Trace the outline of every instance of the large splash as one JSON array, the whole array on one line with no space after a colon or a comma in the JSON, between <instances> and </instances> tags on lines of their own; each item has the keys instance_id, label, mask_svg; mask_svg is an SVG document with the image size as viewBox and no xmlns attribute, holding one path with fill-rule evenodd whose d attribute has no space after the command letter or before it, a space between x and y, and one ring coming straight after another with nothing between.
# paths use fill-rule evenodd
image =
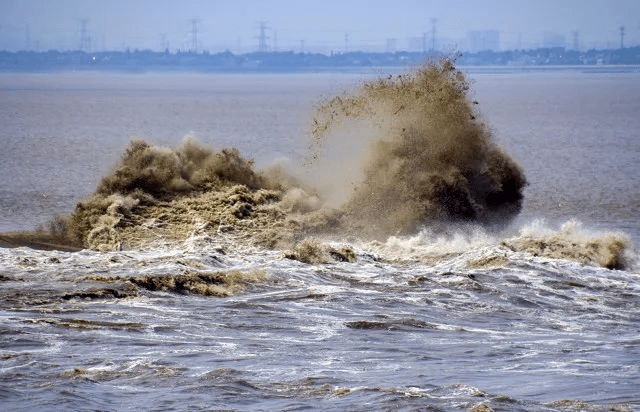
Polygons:
<instances>
[{"instance_id":1,"label":"large splash","mask_svg":"<svg viewBox=\"0 0 640 412\"><path fill-rule=\"evenodd\" d=\"M362 157L362 167L356 171L362 176L341 176L342 181L356 181L349 199L343 208L352 224L375 236L412 232L420 225L431 225L446 221L472 221L487 224L503 223L518 213L523 199L522 190L526 182L520 167L493 142L490 130L480 119L467 95L469 86L463 74L455 69L451 61L446 60L436 64L428 65L413 73L394 76L365 84L354 94L335 97L319 107L313 125L312 162L323 163L321 155L327 144L343 145L345 140L355 140L358 147L367 147ZM352 130L357 127L361 131L345 134L340 132L345 129Z\"/></svg>"}]
</instances>

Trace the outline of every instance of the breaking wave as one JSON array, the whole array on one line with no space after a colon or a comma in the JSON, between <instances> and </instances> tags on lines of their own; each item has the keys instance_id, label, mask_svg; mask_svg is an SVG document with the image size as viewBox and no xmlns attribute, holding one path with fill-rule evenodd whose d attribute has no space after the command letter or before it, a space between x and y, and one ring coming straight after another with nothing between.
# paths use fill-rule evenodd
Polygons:
<instances>
[{"instance_id":1,"label":"breaking wave","mask_svg":"<svg viewBox=\"0 0 640 412\"><path fill-rule=\"evenodd\" d=\"M501 245L514 251L525 252L535 256L541 256L549 258L572 260L584 264L604 267L610 269L623 269L630 265L630 258L627 253L631 246L629 237L621 233L611 232L596 234L587 231L580 222L572 220L562 225L559 230L547 229L539 220L520 230L519 236L501 241Z\"/></svg>"}]
</instances>

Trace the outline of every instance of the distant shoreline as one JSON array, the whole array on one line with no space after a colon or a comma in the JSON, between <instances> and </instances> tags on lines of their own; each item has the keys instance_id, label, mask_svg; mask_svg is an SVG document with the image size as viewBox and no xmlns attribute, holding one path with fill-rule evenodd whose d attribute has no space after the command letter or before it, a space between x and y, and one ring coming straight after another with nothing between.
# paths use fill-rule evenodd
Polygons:
<instances>
[{"instance_id":1,"label":"distant shoreline","mask_svg":"<svg viewBox=\"0 0 640 412\"><path fill-rule=\"evenodd\" d=\"M75 69L26 70L22 71L14 70L9 71L0 69L0 73L7 75L26 76L49 75L53 76L60 75L94 75L99 76L105 74L128 76L172 76L176 75L197 76L299 76L330 75L357 76L368 75L375 76L404 73L412 70L415 66L377 66L375 67L353 67L345 68L311 67L304 70L283 70L271 71L267 70L209 71L197 71L185 69L179 70L160 69L154 68L147 70L123 70L111 69L107 70ZM595 74L640 73L640 64L636 65L571 65L537 66L490 66L456 65L456 68L468 74L477 75L527 74L536 74L570 72Z\"/></svg>"},{"instance_id":2,"label":"distant shoreline","mask_svg":"<svg viewBox=\"0 0 640 412\"><path fill-rule=\"evenodd\" d=\"M416 52L372 53L354 51L346 53L324 54L285 52L260 52L241 54L226 52L213 54L206 52L199 53L185 52L156 52L148 50L91 52L50 50L45 52L21 51L16 52L0 51L0 72L27 72L107 71L131 73L163 72L226 73L294 73L355 72L394 68L399 69L420 66L426 62L446 58L455 60L457 66L514 69L525 69L573 67L591 67L625 66L634 67L640 65L640 46L630 48L580 51L561 48L548 48L528 50L495 51L485 51L474 53L454 53L446 54L439 52L420 53Z\"/></svg>"}]
</instances>

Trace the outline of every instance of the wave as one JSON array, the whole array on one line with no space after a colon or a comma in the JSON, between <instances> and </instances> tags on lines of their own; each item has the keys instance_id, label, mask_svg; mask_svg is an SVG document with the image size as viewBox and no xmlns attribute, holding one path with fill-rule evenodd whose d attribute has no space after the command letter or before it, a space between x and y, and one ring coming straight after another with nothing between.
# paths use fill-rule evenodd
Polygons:
<instances>
[{"instance_id":1,"label":"wave","mask_svg":"<svg viewBox=\"0 0 640 412\"><path fill-rule=\"evenodd\" d=\"M396 239L428 231L443 234L465 225L487 229L502 228L520 212L526 180L520 166L494 142L490 129L475 110L475 102L468 99L469 83L448 59L419 68L414 72L363 83L357 90L326 100L318 105L311 123L309 153L300 173L276 167L259 170L235 148L215 150L187 137L178 148L158 147L139 139L131 141L113 170L101 179L93 195L78 203L71 215L54 218L46 228L30 238L30 245L54 248L90 248L102 251L144 248L159 242L184 242L197 232L231 239L239 244L281 249L285 257L314 264L337 261L352 262L358 258L351 246L338 246L317 239L348 241L383 241L387 247ZM539 238L523 236L503 241L502 246L536 255L566 258L610 268L625 267L624 251L629 248L628 240L608 234L604 239L576 242L572 236ZM1 241L10 245L20 243L18 235L10 239L5 235ZM476 266L501 262L495 259L488 263L474 262Z\"/></svg>"},{"instance_id":2,"label":"wave","mask_svg":"<svg viewBox=\"0 0 640 412\"><path fill-rule=\"evenodd\" d=\"M245 285L265 281L267 275L262 271L258 270L242 272L244 271L231 270L233 271L203 272L187 272L175 275L142 275L127 277L90 276L82 279L109 283L128 282L140 288L151 291L168 291L176 293L212 296L228 296L242 291Z\"/></svg>"},{"instance_id":3,"label":"wave","mask_svg":"<svg viewBox=\"0 0 640 412\"><path fill-rule=\"evenodd\" d=\"M572 260L580 263L612 269L623 269L631 265L631 258L628 253L631 248L631 242L628 236L618 232L594 233L586 230L580 222L571 220L561 226L559 230L553 230L546 228L542 222L537 221L523 228L518 236L501 241L501 245L514 251L525 252L535 256L542 256L547 258Z\"/></svg>"}]
</instances>

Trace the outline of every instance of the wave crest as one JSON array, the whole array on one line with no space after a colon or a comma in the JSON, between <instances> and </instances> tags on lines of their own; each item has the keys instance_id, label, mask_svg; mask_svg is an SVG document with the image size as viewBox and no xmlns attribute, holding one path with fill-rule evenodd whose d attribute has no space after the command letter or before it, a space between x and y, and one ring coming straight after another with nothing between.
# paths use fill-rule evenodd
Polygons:
<instances>
[{"instance_id":1,"label":"wave crest","mask_svg":"<svg viewBox=\"0 0 640 412\"><path fill-rule=\"evenodd\" d=\"M599 234L587 231L580 222L572 220L563 224L559 230L552 230L542 227L540 223L536 223L522 230L519 236L502 241L501 245L507 247L513 251L526 252L535 256L542 256L555 259L565 259L575 261L580 263L612 269L624 269L630 266L630 259L628 255L631 248L631 241L625 234L610 232Z\"/></svg>"}]
</instances>

